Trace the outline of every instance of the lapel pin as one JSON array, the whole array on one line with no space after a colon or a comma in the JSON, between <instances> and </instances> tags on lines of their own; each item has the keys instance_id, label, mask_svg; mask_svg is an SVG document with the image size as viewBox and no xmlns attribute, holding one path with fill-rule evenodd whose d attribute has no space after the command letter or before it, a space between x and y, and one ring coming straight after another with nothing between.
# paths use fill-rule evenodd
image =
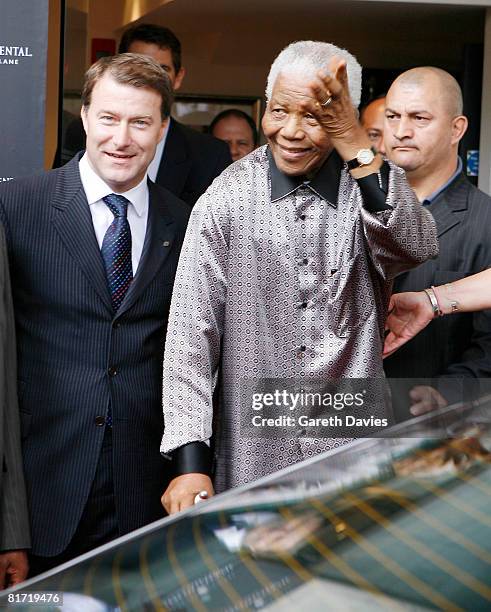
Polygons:
<instances>
[{"instance_id":1,"label":"lapel pin","mask_svg":"<svg viewBox=\"0 0 491 612\"><path fill-rule=\"evenodd\" d=\"M170 241L166 240L167 241L163 241L162 246L165 247L169 247L170 245Z\"/></svg>"}]
</instances>

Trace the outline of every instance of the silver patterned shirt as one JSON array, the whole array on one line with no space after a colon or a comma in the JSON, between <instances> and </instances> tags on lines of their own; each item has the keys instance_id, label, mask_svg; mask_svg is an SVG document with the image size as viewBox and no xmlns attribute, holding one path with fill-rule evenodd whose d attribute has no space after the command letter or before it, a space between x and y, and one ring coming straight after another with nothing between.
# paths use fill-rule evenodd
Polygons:
<instances>
[{"instance_id":1,"label":"silver patterned shirt","mask_svg":"<svg viewBox=\"0 0 491 612\"><path fill-rule=\"evenodd\" d=\"M266 145L228 167L197 202L191 214L174 285L165 350L163 378L163 405L165 426L161 449L165 454L191 441L205 441L215 434L216 489L220 491L244 483L343 443L342 439L316 439L299 436L271 439L243 437L240 430L241 386L245 380L264 378L302 379L383 377L382 358L384 323L393 276L438 254L438 246L434 222L407 184L402 170L390 164L386 211L371 214L364 208L359 186L342 164L337 168L337 198L321 180L332 168L338 154L331 155L318 179L287 189L273 179ZM273 178L279 173L273 166ZM218 393L213 397L218 380Z\"/></svg>"}]
</instances>

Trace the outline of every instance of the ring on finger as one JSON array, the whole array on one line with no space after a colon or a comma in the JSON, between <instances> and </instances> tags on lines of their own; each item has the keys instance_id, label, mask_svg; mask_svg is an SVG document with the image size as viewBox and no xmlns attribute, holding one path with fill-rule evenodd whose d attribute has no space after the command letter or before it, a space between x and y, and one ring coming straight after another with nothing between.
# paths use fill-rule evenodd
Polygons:
<instances>
[{"instance_id":1,"label":"ring on finger","mask_svg":"<svg viewBox=\"0 0 491 612\"><path fill-rule=\"evenodd\" d=\"M332 101L332 96L330 95L326 100L325 102L319 104L323 107L327 107Z\"/></svg>"}]
</instances>

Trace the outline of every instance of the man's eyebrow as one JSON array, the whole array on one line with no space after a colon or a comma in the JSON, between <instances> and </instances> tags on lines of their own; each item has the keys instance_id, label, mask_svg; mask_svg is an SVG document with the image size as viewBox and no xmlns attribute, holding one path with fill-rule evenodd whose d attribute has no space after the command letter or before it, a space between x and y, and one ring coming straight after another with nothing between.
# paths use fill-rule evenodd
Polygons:
<instances>
[{"instance_id":1,"label":"man's eyebrow","mask_svg":"<svg viewBox=\"0 0 491 612\"><path fill-rule=\"evenodd\" d=\"M153 121L153 118L151 114L137 114L135 115L130 117L129 120L132 121L138 119L144 119L148 120ZM120 114L114 111L102 109L98 111L98 115L103 115L105 114L114 116L118 117L119 115Z\"/></svg>"},{"instance_id":2,"label":"man's eyebrow","mask_svg":"<svg viewBox=\"0 0 491 612\"><path fill-rule=\"evenodd\" d=\"M404 111L409 115L413 115L424 114L431 115L431 112L427 110L422 108L423 109L415 109ZM388 107L385 108L385 113L401 114L401 112Z\"/></svg>"}]
</instances>

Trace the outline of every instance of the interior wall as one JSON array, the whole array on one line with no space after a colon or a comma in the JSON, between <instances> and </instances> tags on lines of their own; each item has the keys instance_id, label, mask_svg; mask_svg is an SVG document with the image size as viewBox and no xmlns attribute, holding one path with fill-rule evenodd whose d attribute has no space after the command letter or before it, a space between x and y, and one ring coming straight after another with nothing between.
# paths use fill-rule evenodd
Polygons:
<instances>
[{"instance_id":1,"label":"interior wall","mask_svg":"<svg viewBox=\"0 0 491 612\"><path fill-rule=\"evenodd\" d=\"M261 96L271 61L283 47L293 40L306 39L326 40L347 48L354 53L365 67L384 69L405 69L411 66L431 63L453 71L460 70L464 44L483 42L484 9L459 7L415 5L405 8L387 3L319 0L288 2L281 0L248 0L247 5L238 0L216 0L212 4L207 0L93 0L86 0L89 7L85 48L81 47L78 40L73 41L72 69L68 81L71 89L80 89L84 71L90 61L90 42L92 38L114 38L118 43L122 32L129 24L127 19L142 13L139 21L152 22L167 26L174 30L182 42L184 63L188 71L181 93L221 95ZM77 66L75 56L80 60L85 54L85 62ZM146 12L141 11L156 4L158 6Z\"/></svg>"},{"instance_id":2,"label":"interior wall","mask_svg":"<svg viewBox=\"0 0 491 612\"><path fill-rule=\"evenodd\" d=\"M114 38L117 31L130 23L139 19L155 10L173 1L171 0L88 0L89 13L88 28L88 39L97 38Z\"/></svg>"},{"instance_id":3,"label":"interior wall","mask_svg":"<svg viewBox=\"0 0 491 612\"><path fill-rule=\"evenodd\" d=\"M484 9L441 6L417 6L401 10L400 6L376 3L345 2L284 3L274 0L258 3L257 12L241 10L239 3L221 2L219 6L197 0L177 0L146 15L144 20L167 26L174 30L182 42L184 63L189 71L182 87L182 93L237 95L262 95L266 76L271 62L280 50L290 42L303 39L325 40L347 48L356 55L364 67L385 69L405 68L431 63L456 72L461 66L464 44L483 41Z\"/></svg>"},{"instance_id":4,"label":"interior wall","mask_svg":"<svg viewBox=\"0 0 491 612\"><path fill-rule=\"evenodd\" d=\"M87 50L88 44L88 0L85 4L68 2L66 9L66 16L67 30L65 38L64 59L64 89L70 91L76 91L80 90L89 59Z\"/></svg>"},{"instance_id":5,"label":"interior wall","mask_svg":"<svg viewBox=\"0 0 491 612\"><path fill-rule=\"evenodd\" d=\"M491 9L487 9L486 19L484 60L483 75L483 92L481 108L481 128L480 151L479 180L479 188L491 195L491 122L490 118L491 106Z\"/></svg>"},{"instance_id":6,"label":"interior wall","mask_svg":"<svg viewBox=\"0 0 491 612\"><path fill-rule=\"evenodd\" d=\"M45 133L45 146L44 165L47 170L52 166L57 147L58 127L59 83L60 41L61 13L61 4L60 0L49 0L48 38L46 90Z\"/></svg>"}]
</instances>

